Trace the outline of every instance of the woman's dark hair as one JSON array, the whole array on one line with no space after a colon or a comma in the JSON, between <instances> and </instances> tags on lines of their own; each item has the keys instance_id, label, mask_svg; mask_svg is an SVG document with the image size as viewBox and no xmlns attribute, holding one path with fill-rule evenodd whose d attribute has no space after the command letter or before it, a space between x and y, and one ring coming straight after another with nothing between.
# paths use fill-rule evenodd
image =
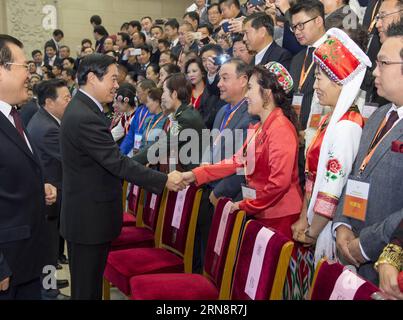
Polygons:
<instances>
[{"instance_id":1,"label":"woman's dark hair","mask_svg":"<svg viewBox=\"0 0 403 320\"><path fill-rule=\"evenodd\" d=\"M202 74L202 79L205 83L207 78L207 73L203 66L202 61L199 57L195 58L190 59L186 62L184 70L185 70L185 74L189 73L188 72L188 68L189 68L191 64L197 64L197 65L200 70Z\"/></svg>"},{"instance_id":2,"label":"woman's dark hair","mask_svg":"<svg viewBox=\"0 0 403 320\"><path fill-rule=\"evenodd\" d=\"M87 56L82 59L77 71L77 78L79 87L87 83L88 73L92 72L96 75L99 80L102 80L108 70L108 67L116 63L115 58L107 55L95 53Z\"/></svg>"},{"instance_id":3,"label":"woman's dark hair","mask_svg":"<svg viewBox=\"0 0 403 320\"><path fill-rule=\"evenodd\" d=\"M151 88L148 93L148 97L154 101L159 101L157 102L161 103L162 93L163 95L163 90L160 88Z\"/></svg>"},{"instance_id":4,"label":"woman's dark hair","mask_svg":"<svg viewBox=\"0 0 403 320\"><path fill-rule=\"evenodd\" d=\"M180 67L175 64L170 63L168 64L167 64L161 67L161 69L163 69L167 72L168 76L175 73L179 73L181 72Z\"/></svg>"},{"instance_id":5,"label":"woman's dark hair","mask_svg":"<svg viewBox=\"0 0 403 320\"><path fill-rule=\"evenodd\" d=\"M150 64L147 66L147 70L148 68L152 68L153 72L158 75L160 71L160 67L156 64Z\"/></svg>"},{"instance_id":6,"label":"woman's dark hair","mask_svg":"<svg viewBox=\"0 0 403 320\"><path fill-rule=\"evenodd\" d=\"M122 83L116 93L116 97L122 96L122 102L124 98L128 98L129 99L128 103L131 107L135 107L136 105L136 88L132 85L129 83L126 82Z\"/></svg>"},{"instance_id":7,"label":"woman's dark hair","mask_svg":"<svg viewBox=\"0 0 403 320\"><path fill-rule=\"evenodd\" d=\"M256 66L251 69L249 69L248 74L249 79L254 75L257 77L258 83L260 86L260 90L262 97L264 94L263 90L266 89L271 90L276 106L282 109L284 114L291 122L294 126L297 132L299 131L298 126L297 116L292 106L290 97L284 90L277 80L277 76L262 66Z\"/></svg>"},{"instance_id":8,"label":"woman's dark hair","mask_svg":"<svg viewBox=\"0 0 403 320\"><path fill-rule=\"evenodd\" d=\"M170 92L172 94L175 90L177 93L177 98L184 104L190 104L192 93L192 85L190 82L183 73L175 73L169 76L168 76L166 80L165 81L166 86Z\"/></svg>"}]
</instances>

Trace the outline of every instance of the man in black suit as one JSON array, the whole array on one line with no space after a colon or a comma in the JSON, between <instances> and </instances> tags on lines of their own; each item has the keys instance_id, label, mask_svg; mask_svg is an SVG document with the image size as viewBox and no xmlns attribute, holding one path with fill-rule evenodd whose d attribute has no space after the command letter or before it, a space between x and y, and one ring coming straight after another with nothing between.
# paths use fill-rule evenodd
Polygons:
<instances>
[{"instance_id":1,"label":"man in black suit","mask_svg":"<svg viewBox=\"0 0 403 320\"><path fill-rule=\"evenodd\" d=\"M0 178L0 300L29 299L41 299L41 289L40 277L46 261L43 252L46 248L43 237L45 229L45 204L52 205L56 200L56 188L49 184L45 184L42 174L41 164L33 144L23 127L21 119L14 106L28 99L27 88L28 81L27 60L24 54L22 42L8 35L0 35Z\"/></svg>"},{"instance_id":2,"label":"man in black suit","mask_svg":"<svg viewBox=\"0 0 403 320\"><path fill-rule=\"evenodd\" d=\"M307 48L303 50L293 57L290 68L290 73L294 81L293 96L294 94L293 105L296 112L299 116L300 143L299 158L299 176L301 185L304 185L305 177L305 131L311 110L314 92L313 86L315 81L315 65L313 61L313 51L326 40L326 36L324 12L324 5L318 0L308 0L298 2L290 8L289 13L291 17L291 27L299 43Z\"/></svg>"},{"instance_id":3,"label":"man in black suit","mask_svg":"<svg viewBox=\"0 0 403 320\"><path fill-rule=\"evenodd\" d=\"M24 127L27 127L29 122L35 114L39 109L38 101L36 91L37 84L36 83L33 87L33 98L26 103L22 105L19 111Z\"/></svg>"},{"instance_id":4,"label":"man in black suit","mask_svg":"<svg viewBox=\"0 0 403 320\"><path fill-rule=\"evenodd\" d=\"M62 64L62 60L60 59L54 46L52 43L47 43L45 47L46 56L45 57L44 64L47 65L54 67L52 66L60 65Z\"/></svg>"},{"instance_id":5,"label":"man in black suit","mask_svg":"<svg viewBox=\"0 0 403 320\"><path fill-rule=\"evenodd\" d=\"M58 197L56 202L53 206L47 207L45 212L46 218L47 233L49 246L49 259L46 264L52 265L56 266L59 253L59 221L61 205L62 169L59 134L60 130L60 123L67 105L71 99L71 96L66 82L58 79L47 80L40 82L37 86L38 103L41 106L36 114L32 118L28 125L27 129L36 148L42 165L45 179L57 188ZM43 291L44 298L51 299L56 299L63 298L58 289L48 289ZM64 280L64 287L68 282ZM59 286L62 281L58 281Z\"/></svg>"},{"instance_id":6,"label":"man in black suit","mask_svg":"<svg viewBox=\"0 0 403 320\"><path fill-rule=\"evenodd\" d=\"M245 32L244 39L249 51L257 52L252 62L252 65L264 65L272 61L281 63L285 68L289 68L292 56L289 52L281 47L273 40L274 28L274 23L272 18L264 13L253 13L244 20L244 28Z\"/></svg>"},{"instance_id":7,"label":"man in black suit","mask_svg":"<svg viewBox=\"0 0 403 320\"><path fill-rule=\"evenodd\" d=\"M118 85L118 70L114 58L106 55L92 54L82 60L76 75L80 89L68 105L61 124L61 148L63 172L61 224L61 234L67 241L71 279L72 299L102 299L103 274L111 242L120 234L123 219L122 204L122 178L155 193L162 193L165 186L170 190L177 191L185 187L177 171L168 175L146 168L132 159L122 155L110 132L107 120L103 113L102 103L109 103L113 101Z\"/></svg>"},{"instance_id":8,"label":"man in black suit","mask_svg":"<svg viewBox=\"0 0 403 320\"><path fill-rule=\"evenodd\" d=\"M59 57L60 43L60 41L64 38L64 34L62 30L58 29L54 30L52 39L51 39L46 42L44 47L45 53L44 63L47 64L49 64L48 62L50 57L46 49L47 48L51 47L54 49L55 53L56 56ZM51 65L53 66L53 64L50 64Z\"/></svg>"}]
</instances>

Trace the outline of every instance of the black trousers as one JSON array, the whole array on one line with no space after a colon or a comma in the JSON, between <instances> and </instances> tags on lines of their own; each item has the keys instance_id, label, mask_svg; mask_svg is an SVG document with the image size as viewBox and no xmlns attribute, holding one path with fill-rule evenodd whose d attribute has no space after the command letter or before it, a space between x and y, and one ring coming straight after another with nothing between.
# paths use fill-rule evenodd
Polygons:
<instances>
[{"instance_id":1,"label":"black trousers","mask_svg":"<svg viewBox=\"0 0 403 320\"><path fill-rule=\"evenodd\" d=\"M6 291L0 291L0 301L5 300L42 300L41 293L41 283L39 278L38 278L26 283L14 286L12 284L12 278L9 289Z\"/></svg>"},{"instance_id":2,"label":"black trousers","mask_svg":"<svg viewBox=\"0 0 403 320\"><path fill-rule=\"evenodd\" d=\"M87 245L74 243L67 241L68 254L71 280L71 300L102 300L103 275L110 247L110 243L95 245Z\"/></svg>"},{"instance_id":3,"label":"black trousers","mask_svg":"<svg viewBox=\"0 0 403 320\"><path fill-rule=\"evenodd\" d=\"M209 196L212 190L209 186L204 186L203 189L200 206L196 229L193 260L193 273L202 273L203 269L205 256L207 245L212 219L214 212L214 206L210 203Z\"/></svg>"}]
</instances>

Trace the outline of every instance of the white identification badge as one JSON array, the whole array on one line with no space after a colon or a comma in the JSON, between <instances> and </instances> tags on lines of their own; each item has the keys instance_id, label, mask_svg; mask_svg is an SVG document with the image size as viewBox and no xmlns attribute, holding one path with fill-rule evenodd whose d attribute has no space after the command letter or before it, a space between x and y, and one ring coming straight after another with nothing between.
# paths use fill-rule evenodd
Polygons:
<instances>
[{"instance_id":1,"label":"white identification badge","mask_svg":"<svg viewBox=\"0 0 403 320\"><path fill-rule=\"evenodd\" d=\"M345 269L341 274L337 280L329 300L353 300L355 295L358 290L365 282L365 281L349 270Z\"/></svg>"},{"instance_id":2,"label":"white identification badge","mask_svg":"<svg viewBox=\"0 0 403 320\"><path fill-rule=\"evenodd\" d=\"M232 204L232 202L228 201L224 207L223 210L217 235L217 236L214 248L214 252L219 256L220 256L222 247L223 240L227 224L228 219L230 212Z\"/></svg>"},{"instance_id":3,"label":"white identification badge","mask_svg":"<svg viewBox=\"0 0 403 320\"><path fill-rule=\"evenodd\" d=\"M135 185L133 185L133 191L132 193L136 198L139 194L139 186Z\"/></svg>"},{"instance_id":4,"label":"white identification badge","mask_svg":"<svg viewBox=\"0 0 403 320\"><path fill-rule=\"evenodd\" d=\"M294 94L292 102L293 107L298 117L300 116L302 104L304 95L302 94Z\"/></svg>"},{"instance_id":5,"label":"white identification badge","mask_svg":"<svg viewBox=\"0 0 403 320\"><path fill-rule=\"evenodd\" d=\"M371 117L374 112L378 109L379 105L375 103L366 103L363 107L362 112L362 116L366 122L370 117Z\"/></svg>"},{"instance_id":6,"label":"white identification badge","mask_svg":"<svg viewBox=\"0 0 403 320\"><path fill-rule=\"evenodd\" d=\"M174 212L171 224L172 228L173 227L176 229L180 229L180 227L183 211L184 206L186 197L186 194L189 188L189 185L187 188L177 193L177 198L175 204Z\"/></svg>"},{"instance_id":7,"label":"white identification badge","mask_svg":"<svg viewBox=\"0 0 403 320\"><path fill-rule=\"evenodd\" d=\"M244 200L256 200L256 190L248 187L246 185L242 185L242 195Z\"/></svg>"},{"instance_id":8,"label":"white identification badge","mask_svg":"<svg viewBox=\"0 0 403 320\"><path fill-rule=\"evenodd\" d=\"M369 192L370 184L365 182L349 179L346 188L346 192L343 210L343 215L345 216L363 221L365 221Z\"/></svg>"},{"instance_id":9,"label":"white identification badge","mask_svg":"<svg viewBox=\"0 0 403 320\"><path fill-rule=\"evenodd\" d=\"M135 150L139 150L141 145L142 139L142 135L138 134L135 134L134 147Z\"/></svg>"},{"instance_id":10,"label":"white identification badge","mask_svg":"<svg viewBox=\"0 0 403 320\"><path fill-rule=\"evenodd\" d=\"M155 208L157 197L157 195L153 193L151 197L150 203L150 207L153 211Z\"/></svg>"},{"instance_id":11,"label":"white identification badge","mask_svg":"<svg viewBox=\"0 0 403 320\"><path fill-rule=\"evenodd\" d=\"M267 228L263 227L257 235L254 246L246 283L245 292L252 300L255 300L257 290L263 265L265 255L267 246L270 240L275 233Z\"/></svg>"}]
</instances>

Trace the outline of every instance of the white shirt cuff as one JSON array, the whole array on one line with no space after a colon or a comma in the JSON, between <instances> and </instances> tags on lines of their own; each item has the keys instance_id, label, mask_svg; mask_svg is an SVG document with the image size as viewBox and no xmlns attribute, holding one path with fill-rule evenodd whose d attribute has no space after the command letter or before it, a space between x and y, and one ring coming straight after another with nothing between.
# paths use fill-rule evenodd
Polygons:
<instances>
[{"instance_id":1,"label":"white shirt cuff","mask_svg":"<svg viewBox=\"0 0 403 320\"><path fill-rule=\"evenodd\" d=\"M359 245L361 252L362 256L367 260L365 261L369 261L372 259L368 258L368 257L362 247L361 243L359 241Z\"/></svg>"},{"instance_id":2,"label":"white shirt cuff","mask_svg":"<svg viewBox=\"0 0 403 320\"><path fill-rule=\"evenodd\" d=\"M345 223L340 222L338 223L334 223L332 227L332 233L335 239L336 237L336 230L339 226L343 225L347 227L351 230L352 230L352 227L349 225Z\"/></svg>"}]
</instances>

